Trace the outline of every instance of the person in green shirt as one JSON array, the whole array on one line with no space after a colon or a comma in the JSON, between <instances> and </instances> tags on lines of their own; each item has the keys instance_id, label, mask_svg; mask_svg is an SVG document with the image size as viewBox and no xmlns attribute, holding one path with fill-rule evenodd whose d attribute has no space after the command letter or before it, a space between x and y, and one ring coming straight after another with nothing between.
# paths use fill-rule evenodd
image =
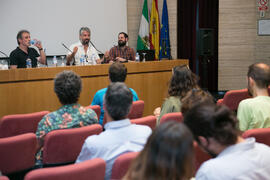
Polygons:
<instances>
[{"instance_id":1,"label":"person in green shirt","mask_svg":"<svg viewBox=\"0 0 270 180\"><path fill-rule=\"evenodd\" d=\"M239 121L239 128L241 131L245 131L249 129L261 128L265 128L270 127L270 98L268 92L268 87L270 83L270 69L269 65L261 63L256 63L249 66L247 77L248 81L248 90L250 94L251 94L253 98L246 99L241 101L239 105L237 113L237 117Z\"/></svg>"},{"instance_id":2,"label":"person in green shirt","mask_svg":"<svg viewBox=\"0 0 270 180\"><path fill-rule=\"evenodd\" d=\"M172 76L170 81L169 84L168 92L168 96L165 100L161 108L159 107L154 110L154 114L157 118L157 125L159 125L160 120L163 115L168 113L175 112L180 112L181 110L181 100L188 92L194 88L196 89L199 88L197 84L197 76L191 71L187 65L183 65L181 66L177 66L172 69Z\"/></svg>"}]
</instances>

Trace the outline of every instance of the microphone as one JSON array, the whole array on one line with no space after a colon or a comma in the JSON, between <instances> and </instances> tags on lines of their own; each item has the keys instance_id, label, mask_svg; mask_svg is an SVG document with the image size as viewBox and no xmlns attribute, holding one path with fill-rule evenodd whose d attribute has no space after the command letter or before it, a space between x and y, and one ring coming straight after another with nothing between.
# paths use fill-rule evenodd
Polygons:
<instances>
[{"instance_id":1,"label":"microphone","mask_svg":"<svg viewBox=\"0 0 270 180\"><path fill-rule=\"evenodd\" d=\"M94 48L101 54L104 55L104 53L97 49L93 43L92 43L90 39L89 41Z\"/></svg>"},{"instance_id":2,"label":"microphone","mask_svg":"<svg viewBox=\"0 0 270 180\"><path fill-rule=\"evenodd\" d=\"M8 55L1 51L0 52L0 53L4 55L4 56L8 58Z\"/></svg>"},{"instance_id":3,"label":"microphone","mask_svg":"<svg viewBox=\"0 0 270 180\"><path fill-rule=\"evenodd\" d=\"M61 43L63 47L69 51L69 52L73 53L73 51L72 51L63 43Z\"/></svg>"}]
</instances>

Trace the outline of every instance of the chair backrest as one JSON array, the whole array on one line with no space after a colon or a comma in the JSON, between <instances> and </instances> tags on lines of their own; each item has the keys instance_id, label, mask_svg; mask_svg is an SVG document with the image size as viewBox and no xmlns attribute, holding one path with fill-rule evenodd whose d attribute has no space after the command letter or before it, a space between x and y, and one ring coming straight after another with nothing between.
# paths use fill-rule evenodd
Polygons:
<instances>
[{"instance_id":1,"label":"chair backrest","mask_svg":"<svg viewBox=\"0 0 270 180\"><path fill-rule=\"evenodd\" d=\"M202 164L204 162L212 158L212 157L201 149L197 143L197 142L194 141L193 145L195 154L195 170L197 171Z\"/></svg>"},{"instance_id":2,"label":"chair backrest","mask_svg":"<svg viewBox=\"0 0 270 180\"><path fill-rule=\"evenodd\" d=\"M135 119L131 119L131 123L133 124L144 125L148 126L153 130L156 126L156 117L152 115L151 115L149 116L148 116L140 118Z\"/></svg>"},{"instance_id":3,"label":"chair backrest","mask_svg":"<svg viewBox=\"0 0 270 180\"><path fill-rule=\"evenodd\" d=\"M223 100L218 100L217 104L223 104L230 108L231 110L236 111L238 108L239 103L243 100L249 98L251 98L251 95L250 97L247 89L242 89L240 90L231 90L225 93L224 98L223 96Z\"/></svg>"},{"instance_id":4,"label":"chair backrest","mask_svg":"<svg viewBox=\"0 0 270 180\"><path fill-rule=\"evenodd\" d=\"M64 179L73 180L90 180L88 179L95 180L104 180L105 172L105 168L106 164L104 160L97 158L95 159L89 160L80 163L63 166L49 168L45 168L34 170L26 174L24 180L66 180Z\"/></svg>"},{"instance_id":5,"label":"chair backrest","mask_svg":"<svg viewBox=\"0 0 270 180\"><path fill-rule=\"evenodd\" d=\"M101 112L101 109L99 105L90 105L85 107L86 109L90 109L94 110L97 115L98 119L99 120Z\"/></svg>"},{"instance_id":6,"label":"chair backrest","mask_svg":"<svg viewBox=\"0 0 270 180\"><path fill-rule=\"evenodd\" d=\"M0 138L14 136L21 134L28 133L36 133L37 128L38 124L43 117L44 116L50 112L48 111L40 111L42 112L38 112L26 114L8 115L3 117L0 121Z\"/></svg>"},{"instance_id":7,"label":"chair backrest","mask_svg":"<svg viewBox=\"0 0 270 180\"><path fill-rule=\"evenodd\" d=\"M0 138L0 171L4 174L8 174L19 171L28 169L34 166L35 164L35 156L37 144L36 135L33 133L28 133L20 135L4 138Z\"/></svg>"},{"instance_id":8,"label":"chair backrest","mask_svg":"<svg viewBox=\"0 0 270 180\"><path fill-rule=\"evenodd\" d=\"M118 157L117 158L114 163L112 169L111 179L122 179L123 177L127 172L130 166L132 161L136 158L139 153L140 152L131 152L123 154Z\"/></svg>"},{"instance_id":9,"label":"chair backrest","mask_svg":"<svg viewBox=\"0 0 270 180\"><path fill-rule=\"evenodd\" d=\"M83 127L70 129L62 129L49 132L45 137L44 141L43 156L43 165L57 164L61 164L73 162L75 161L81 150L83 144L85 140L88 136L98 134L102 132L102 126L98 124L93 124L95 125L91 125Z\"/></svg>"},{"instance_id":10,"label":"chair backrest","mask_svg":"<svg viewBox=\"0 0 270 180\"><path fill-rule=\"evenodd\" d=\"M0 176L0 180L8 180L10 179L6 176Z\"/></svg>"},{"instance_id":11,"label":"chair backrest","mask_svg":"<svg viewBox=\"0 0 270 180\"><path fill-rule=\"evenodd\" d=\"M255 137L256 141L257 142L265 144L269 146L270 146L270 128L258 128L256 129L252 129L245 131L242 135L243 138L254 137Z\"/></svg>"},{"instance_id":12,"label":"chair backrest","mask_svg":"<svg viewBox=\"0 0 270 180\"><path fill-rule=\"evenodd\" d=\"M128 115L128 118L131 119L141 118L143 116L144 108L144 102L143 100L139 100L137 101L133 101L132 106ZM106 117L107 115L105 110L104 114L103 123L103 127L107 122Z\"/></svg>"},{"instance_id":13,"label":"chair backrest","mask_svg":"<svg viewBox=\"0 0 270 180\"><path fill-rule=\"evenodd\" d=\"M183 122L183 116L181 112L175 112L171 113L168 113L163 115L160 120L160 124L165 123L165 122L173 120L179 122Z\"/></svg>"}]
</instances>

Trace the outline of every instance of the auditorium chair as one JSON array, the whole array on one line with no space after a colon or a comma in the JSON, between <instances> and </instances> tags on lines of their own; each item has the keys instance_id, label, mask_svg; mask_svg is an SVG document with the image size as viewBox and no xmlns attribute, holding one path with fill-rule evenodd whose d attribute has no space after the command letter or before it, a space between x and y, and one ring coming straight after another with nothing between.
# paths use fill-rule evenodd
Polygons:
<instances>
[{"instance_id":1,"label":"auditorium chair","mask_svg":"<svg viewBox=\"0 0 270 180\"><path fill-rule=\"evenodd\" d=\"M27 173L24 179L25 180L90 180L88 179L95 180L104 180L105 174L105 168L106 164L104 160L99 158L88 160L87 161L75 164L68 165L64 166L45 168L34 170Z\"/></svg>"},{"instance_id":2,"label":"auditorium chair","mask_svg":"<svg viewBox=\"0 0 270 180\"><path fill-rule=\"evenodd\" d=\"M137 101L133 101L132 106L128 115L128 118L131 119L141 118L143 116L144 108L144 102L143 100L139 100ZM106 117L107 115L105 110L104 114L103 123L103 127L107 122Z\"/></svg>"},{"instance_id":3,"label":"auditorium chair","mask_svg":"<svg viewBox=\"0 0 270 180\"><path fill-rule=\"evenodd\" d=\"M183 122L183 116L181 112L175 112L171 113L168 113L163 115L160 120L160 124L164 123L168 121L173 120L179 122Z\"/></svg>"},{"instance_id":4,"label":"auditorium chair","mask_svg":"<svg viewBox=\"0 0 270 180\"><path fill-rule=\"evenodd\" d=\"M242 135L243 138L255 137L256 141L257 142L265 144L269 146L270 146L270 128L258 128L256 129L252 129L245 131Z\"/></svg>"},{"instance_id":5,"label":"auditorium chair","mask_svg":"<svg viewBox=\"0 0 270 180\"><path fill-rule=\"evenodd\" d=\"M90 105L85 107L86 109L90 109L94 110L97 115L98 119L99 120L101 112L101 109L99 105Z\"/></svg>"},{"instance_id":6,"label":"auditorium chair","mask_svg":"<svg viewBox=\"0 0 270 180\"><path fill-rule=\"evenodd\" d=\"M46 166L50 166L67 164L75 162L75 161L79 154L81 150L82 146L84 142L87 137L92 135L96 135L102 132L102 126L98 124L92 124L94 125L90 125L78 128L68 129L62 129L49 132L45 137L44 141L43 156L43 165Z\"/></svg>"},{"instance_id":7,"label":"auditorium chair","mask_svg":"<svg viewBox=\"0 0 270 180\"><path fill-rule=\"evenodd\" d=\"M8 180L10 179L6 176L0 176L0 180Z\"/></svg>"},{"instance_id":8,"label":"auditorium chair","mask_svg":"<svg viewBox=\"0 0 270 180\"><path fill-rule=\"evenodd\" d=\"M127 172L130 166L132 161L136 158L139 153L140 152L131 152L123 154L116 158L116 159L113 165L112 169L111 180L122 179L123 177Z\"/></svg>"},{"instance_id":9,"label":"auditorium chair","mask_svg":"<svg viewBox=\"0 0 270 180\"><path fill-rule=\"evenodd\" d=\"M43 117L50 112L48 111L40 111L42 112L38 112L26 114L8 115L4 116L0 121L0 138L14 136L26 133L36 133L37 128L38 124Z\"/></svg>"},{"instance_id":10,"label":"auditorium chair","mask_svg":"<svg viewBox=\"0 0 270 180\"><path fill-rule=\"evenodd\" d=\"M152 115L151 115L149 116L148 116L140 118L135 119L131 119L131 123L133 124L144 125L148 126L153 130L156 126L156 117Z\"/></svg>"},{"instance_id":11,"label":"auditorium chair","mask_svg":"<svg viewBox=\"0 0 270 180\"><path fill-rule=\"evenodd\" d=\"M193 144L195 155L195 170L197 171L202 164L204 162L212 158L209 154L203 151L199 146L195 140Z\"/></svg>"},{"instance_id":12,"label":"auditorium chair","mask_svg":"<svg viewBox=\"0 0 270 180\"><path fill-rule=\"evenodd\" d=\"M240 90L231 90L226 92L223 98L224 99L219 99L217 102L218 105L225 105L231 109L231 110L236 111L237 111L239 103L243 100L252 97L248 94L248 90L246 89L242 89Z\"/></svg>"},{"instance_id":13,"label":"auditorium chair","mask_svg":"<svg viewBox=\"0 0 270 180\"><path fill-rule=\"evenodd\" d=\"M9 137L4 138L0 138L0 169L1 173L5 175L21 171L32 168L35 164L35 156L37 144L36 135L33 133L25 133L25 134Z\"/></svg>"}]
</instances>

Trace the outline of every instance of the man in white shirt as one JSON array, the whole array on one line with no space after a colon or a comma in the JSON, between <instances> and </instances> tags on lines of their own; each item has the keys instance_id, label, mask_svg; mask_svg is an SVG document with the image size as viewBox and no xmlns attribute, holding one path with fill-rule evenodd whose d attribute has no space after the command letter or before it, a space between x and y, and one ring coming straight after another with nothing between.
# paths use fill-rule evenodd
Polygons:
<instances>
[{"instance_id":1,"label":"man in white shirt","mask_svg":"<svg viewBox=\"0 0 270 180\"><path fill-rule=\"evenodd\" d=\"M132 104L133 98L132 92L130 90L125 84L120 82L118 82L109 84L104 100L104 106L107 122L105 125L105 131L97 135L89 136L85 141L79 156L76 161L76 164L90 159L97 158L103 158L106 162L106 169L105 180L110 179L112 167L115 160L119 155L129 152L137 152L142 150L148 138L152 131L148 126L139 125L131 124L130 120L127 117Z\"/></svg>"},{"instance_id":2,"label":"man in white shirt","mask_svg":"<svg viewBox=\"0 0 270 180\"><path fill-rule=\"evenodd\" d=\"M73 64L76 65L93 65L100 64L100 58L98 54L96 49L90 44L90 38L91 32L89 28L87 27L81 27L79 33L79 37L80 41L76 43L71 45L69 49L73 51L72 52L68 52L67 57L67 65Z\"/></svg>"},{"instance_id":3,"label":"man in white shirt","mask_svg":"<svg viewBox=\"0 0 270 180\"><path fill-rule=\"evenodd\" d=\"M237 128L237 119L233 113L226 106L218 106L214 104L198 104L185 115L184 122L190 129L201 148L210 154L213 158L203 163L196 174L196 180L268 180L270 176L270 147L264 144L258 143L255 142L255 138L251 138L243 139L240 135L239 131Z\"/></svg>"}]
</instances>

